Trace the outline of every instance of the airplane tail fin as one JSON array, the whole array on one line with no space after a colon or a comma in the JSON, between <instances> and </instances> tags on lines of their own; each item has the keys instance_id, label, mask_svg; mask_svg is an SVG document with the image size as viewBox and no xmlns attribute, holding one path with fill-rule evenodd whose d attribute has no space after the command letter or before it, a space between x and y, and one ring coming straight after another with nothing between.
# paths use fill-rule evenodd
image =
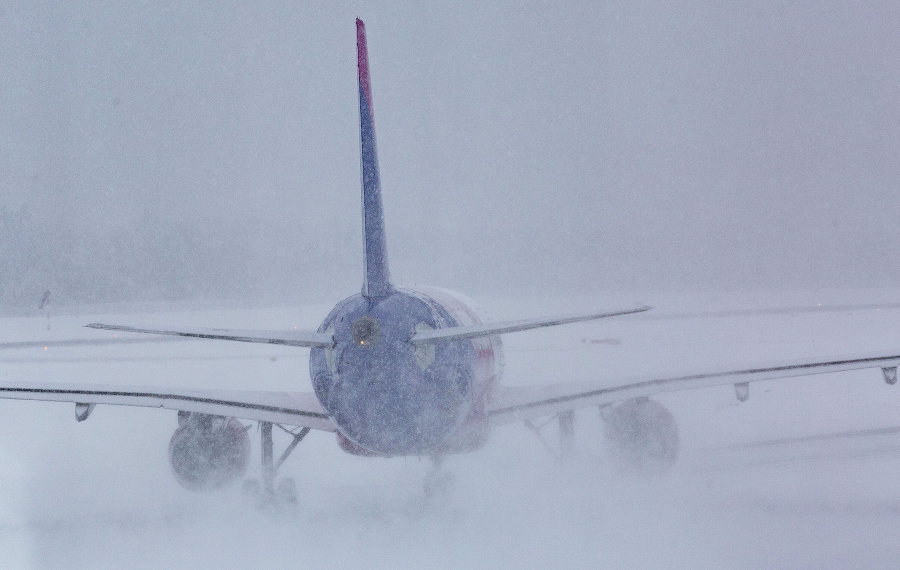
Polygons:
<instances>
[{"instance_id":1,"label":"airplane tail fin","mask_svg":"<svg viewBox=\"0 0 900 570\"><path fill-rule=\"evenodd\" d=\"M365 30L364 22L357 18L357 33L361 161L365 278L362 291L364 297L381 297L389 294L392 290L388 265L383 212L372 103L372 99Z\"/></svg>"}]
</instances>

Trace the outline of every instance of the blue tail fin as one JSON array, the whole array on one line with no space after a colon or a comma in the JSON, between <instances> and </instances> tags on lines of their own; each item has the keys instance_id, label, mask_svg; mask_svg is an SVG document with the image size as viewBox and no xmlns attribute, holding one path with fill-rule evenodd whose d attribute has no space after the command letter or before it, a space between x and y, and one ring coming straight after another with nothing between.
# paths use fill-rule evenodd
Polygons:
<instances>
[{"instance_id":1,"label":"blue tail fin","mask_svg":"<svg viewBox=\"0 0 900 570\"><path fill-rule=\"evenodd\" d=\"M388 265L384 221L373 114L367 49L364 23L357 18L357 35L361 155L362 195L365 268L365 278L362 291L364 297L381 297L389 294L392 290Z\"/></svg>"}]
</instances>

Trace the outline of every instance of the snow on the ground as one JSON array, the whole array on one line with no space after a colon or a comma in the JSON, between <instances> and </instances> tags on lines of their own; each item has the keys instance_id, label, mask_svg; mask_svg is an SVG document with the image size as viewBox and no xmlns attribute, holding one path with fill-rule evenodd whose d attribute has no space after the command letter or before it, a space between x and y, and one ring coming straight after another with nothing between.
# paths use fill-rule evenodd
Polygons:
<instances>
[{"instance_id":1,"label":"snow on the ground","mask_svg":"<svg viewBox=\"0 0 900 570\"><path fill-rule=\"evenodd\" d=\"M312 433L286 463L280 474L296 478L301 499L296 511L260 512L244 502L238 489L200 496L181 489L169 472L165 450L176 423L173 411L100 406L86 422L76 424L72 404L0 401L0 565L17 568L297 567L668 568L891 568L900 553L900 491L894 481L900 464L900 434L878 430L900 426L900 386L887 386L875 370L752 384L750 401L738 403L730 387L658 395L679 421L683 457L672 473L659 479L617 475L606 459L597 410L578 412L576 456L560 465L528 430L514 425L497 429L486 448L445 462L456 475L456 491L446 500L426 500L420 484L431 463L419 458L367 459L342 454L331 434ZM594 374L636 374L737 365L768 359L845 354L900 348L896 308L764 314L728 314L734 308L805 306L819 301L799 293L793 296L714 299L706 303L643 298L674 318L627 318L505 336L508 384L583 380ZM133 345L10 350L0 353L0 378L6 380L265 389L309 390L306 350L210 341L187 341ZM329 307L180 313L52 316L48 333L46 317L2 319L0 341L107 337L110 333L79 328L91 321L249 328L315 328ZM497 319L565 312L565 300L516 302L495 299L487 308ZM822 295L830 306L867 302L873 298L834 292ZM592 300L573 300L571 310L586 308ZM556 425L545 427L548 442L555 443ZM258 454L248 476L258 477ZM890 295L882 292L877 301L889 305ZM835 438L809 439L821 434L844 434ZM289 440L275 433L278 449Z\"/></svg>"}]
</instances>

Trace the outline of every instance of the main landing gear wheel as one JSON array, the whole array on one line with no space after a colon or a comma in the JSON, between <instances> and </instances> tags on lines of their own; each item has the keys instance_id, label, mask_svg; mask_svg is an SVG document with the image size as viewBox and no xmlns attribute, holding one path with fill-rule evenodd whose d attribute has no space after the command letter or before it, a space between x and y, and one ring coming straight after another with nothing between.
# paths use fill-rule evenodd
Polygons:
<instances>
[{"instance_id":1,"label":"main landing gear wheel","mask_svg":"<svg viewBox=\"0 0 900 570\"><path fill-rule=\"evenodd\" d=\"M676 462L680 444L677 423L674 417L664 406L647 398L636 398L625 401L613 408L601 408L601 414L605 422L605 435L608 441L611 454L620 469L627 472L655 475L667 472Z\"/></svg>"}]
</instances>

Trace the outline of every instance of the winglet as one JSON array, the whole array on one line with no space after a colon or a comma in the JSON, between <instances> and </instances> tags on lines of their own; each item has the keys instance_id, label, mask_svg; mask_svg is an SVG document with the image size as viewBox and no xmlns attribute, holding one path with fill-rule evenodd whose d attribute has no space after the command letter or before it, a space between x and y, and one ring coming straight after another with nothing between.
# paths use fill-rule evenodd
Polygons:
<instances>
[{"instance_id":1,"label":"winglet","mask_svg":"<svg viewBox=\"0 0 900 570\"><path fill-rule=\"evenodd\" d=\"M393 290L391 283L388 265L379 172L373 114L371 88L365 30L364 22L357 18L357 37L360 125L363 225L365 276L362 293L366 297L383 297Z\"/></svg>"}]
</instances>

